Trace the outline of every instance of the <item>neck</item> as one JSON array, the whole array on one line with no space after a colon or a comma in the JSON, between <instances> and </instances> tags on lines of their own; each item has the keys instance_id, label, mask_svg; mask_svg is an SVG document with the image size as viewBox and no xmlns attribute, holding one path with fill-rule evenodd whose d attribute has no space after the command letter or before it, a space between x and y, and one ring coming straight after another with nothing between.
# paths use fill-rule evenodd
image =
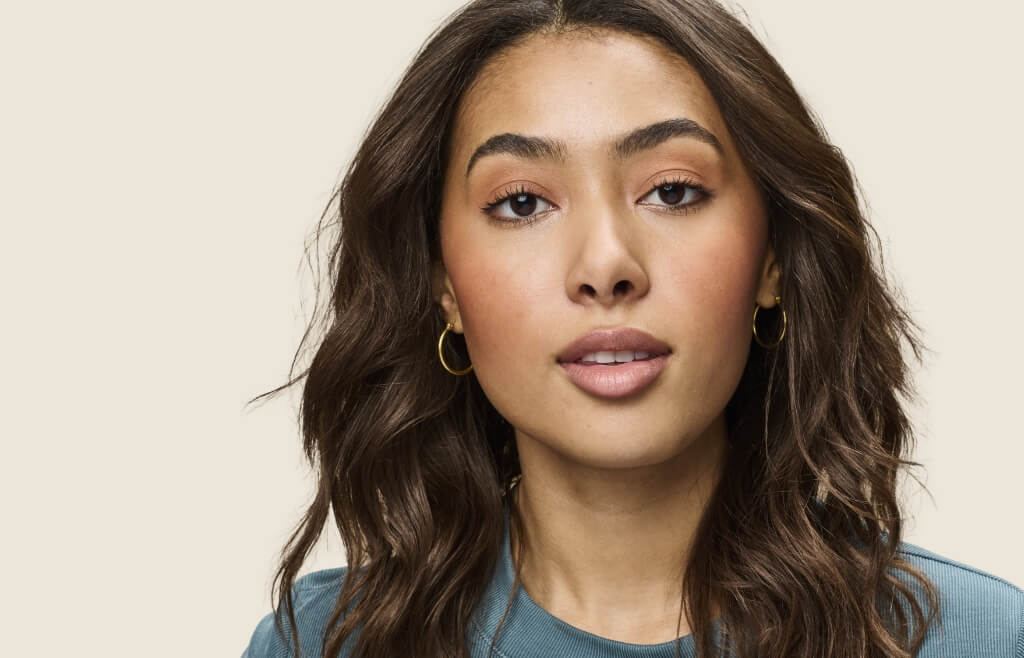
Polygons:
<instances>
[{"instance_id":1,"label":"neck","mask_svg":"<svg viewBox=\"0 0 1024 658\"><path fill-rule=\"evenodd\" d=\"M725 423L721 418L669 461L653 465L619 470L591 469L554 457L543 444L518 433L516 437L523 477L513 491L512 504L523 525L522 557L516 567L523 587L537 604L566 623L610 639L645 644L669 641L690 632L682 613L682 582L697 528L721 473L725 446ZM513 523L510 536L513 559L519 558L520 542Z\"/></svg>"}]
</instances>

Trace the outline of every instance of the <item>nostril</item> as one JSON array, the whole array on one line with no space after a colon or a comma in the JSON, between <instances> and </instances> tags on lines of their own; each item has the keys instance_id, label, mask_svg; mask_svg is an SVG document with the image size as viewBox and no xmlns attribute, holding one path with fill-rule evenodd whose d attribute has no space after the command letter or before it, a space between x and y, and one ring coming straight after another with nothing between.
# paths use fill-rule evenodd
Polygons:
<instances>
[{"instance_id":1,"label":"nostril","mask_svg":"<svg viewBox=\"0 0 1024 658\"><path fill-rule=\"evenodd\" d=\"M613 292L616 293L625 293L629 292L632 288L632 283L627 280L620 280L615 286Z\"/></svg>"}]
</instances>

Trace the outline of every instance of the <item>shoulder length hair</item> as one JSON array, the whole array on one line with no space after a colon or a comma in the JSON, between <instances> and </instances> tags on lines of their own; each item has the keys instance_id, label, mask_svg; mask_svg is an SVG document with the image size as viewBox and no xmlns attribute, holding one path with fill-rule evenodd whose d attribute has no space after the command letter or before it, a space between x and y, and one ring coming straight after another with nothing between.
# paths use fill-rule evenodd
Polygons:
<instances>
[{"instance_id":1,"label":"shoulder length hair","mask_svg":"<svg viewBox=\"0 0 1024 658\"><path fill-rule=\"evenodd\" d=\"M328 301L316 311L291 369L317 326L322 332L308 368L262 398L305 379L300 414L304 452L317 474L316 496L285 546L274 582L276 628L284 639L281 610L296 629L291 587L332 512L348 555L349 571L323 637L323 655L334 656L357 629L356 657L465 656L467 624L496 566L503 534L503 503L520 470L511 428L486 399L474 376L452 377L440 367L435 349L445 321L431 290L431 265L441 258L438 237L440 198L453 119L461 97L488 58L534 34L606 28L653 38L691 63L706 84L765 198L790 331L778 349L753 348L738 388L726 408L730 440L725 472L701 522L684 582L684 607L700 656L889 658L914 655L939 607L935 587L899 555L902 524L896 486L914 441L904 404L914 395L902 345L921 358L919 331L885 280L878 238L861 211L853 172L776 61L743 23L713 0L476 0L465 5L432 33L371 125L316 229L317 242L330 230ZM720 613L721 644L712 638L713 605Z\"/></svg>"}]
</instances>

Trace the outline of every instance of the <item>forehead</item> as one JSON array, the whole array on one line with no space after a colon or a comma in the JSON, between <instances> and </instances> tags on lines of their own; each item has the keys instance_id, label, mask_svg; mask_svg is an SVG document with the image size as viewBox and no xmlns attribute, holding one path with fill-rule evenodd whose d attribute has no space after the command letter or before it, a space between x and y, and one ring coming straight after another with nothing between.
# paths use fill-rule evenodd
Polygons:
<instances>
[{"instance_id":1,"label":"forehead","mask_svg":"<svg viewBox=\"0 0 1024 658\"><path fill-rule=\"evenodd\" d=\"M728 135L718 108L705 84L687 60L654 39L605 30L580 33L535 35L489 59L461 100L453 128L451 146L454 163L465 162L474 147L491 136L507 132L558 137L569 143L571 150L605 149L611 139L639 126L671 118L686 118L697 122L727 142Z\"/></svg>"}]
</instances>

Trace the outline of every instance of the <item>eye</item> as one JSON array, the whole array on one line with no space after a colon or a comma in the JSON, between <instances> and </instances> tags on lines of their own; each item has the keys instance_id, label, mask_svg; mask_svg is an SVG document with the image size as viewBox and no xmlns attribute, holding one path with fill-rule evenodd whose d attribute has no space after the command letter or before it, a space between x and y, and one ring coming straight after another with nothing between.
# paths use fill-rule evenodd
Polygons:
<instances>
[{"instance_id":1,"label":"eye","mask_svg":"<svg viewBox=\"0 0 1024 658\"><path fill-rule=\"evenodd\" d=\"M517 187L505 189L499 197L484 206L481 211L490 217L498 221L516 224L530 224L548 211L556 207L521 184ZM640 201L641 205L647 205L662 208L665 212L678 213L691 212L713 196L710 191L690 179L669 178L660 182ZM508 214L498 212L506 205L508 209ZM653 203L643 201L652 197L657 200Z\"/></svg>"},{"instance_id":2,"label":"eye","mask_svg":"<svg viewBox=\"0 0 1024 658\"><path fill-rule=\"evenodd\" d=\"M536 220L537 216L555 207L550 202L531 192L525 187L521 185L516 188L510 188L503 191L501 196L480 209L487 215L499 221L518 223L529 223ZM498 210L507 205L511 214L500 214ZM551 206L538 211L538 203Z\"/></svg>"},{"instance_id":3,"label":"eye","mask_svg":"<svg viewBox=\"0 0 1024 658\"><path fill-rule=\"evenodd\" d=\"M711 197L710 191L690 179L677 179L673 178L658 183L641 201L642 205L650 205L663 208L669 212L683 213L691 212ZM654 199L655 203L642 203L646 199Z\"/></svg>"}]
</instances>

